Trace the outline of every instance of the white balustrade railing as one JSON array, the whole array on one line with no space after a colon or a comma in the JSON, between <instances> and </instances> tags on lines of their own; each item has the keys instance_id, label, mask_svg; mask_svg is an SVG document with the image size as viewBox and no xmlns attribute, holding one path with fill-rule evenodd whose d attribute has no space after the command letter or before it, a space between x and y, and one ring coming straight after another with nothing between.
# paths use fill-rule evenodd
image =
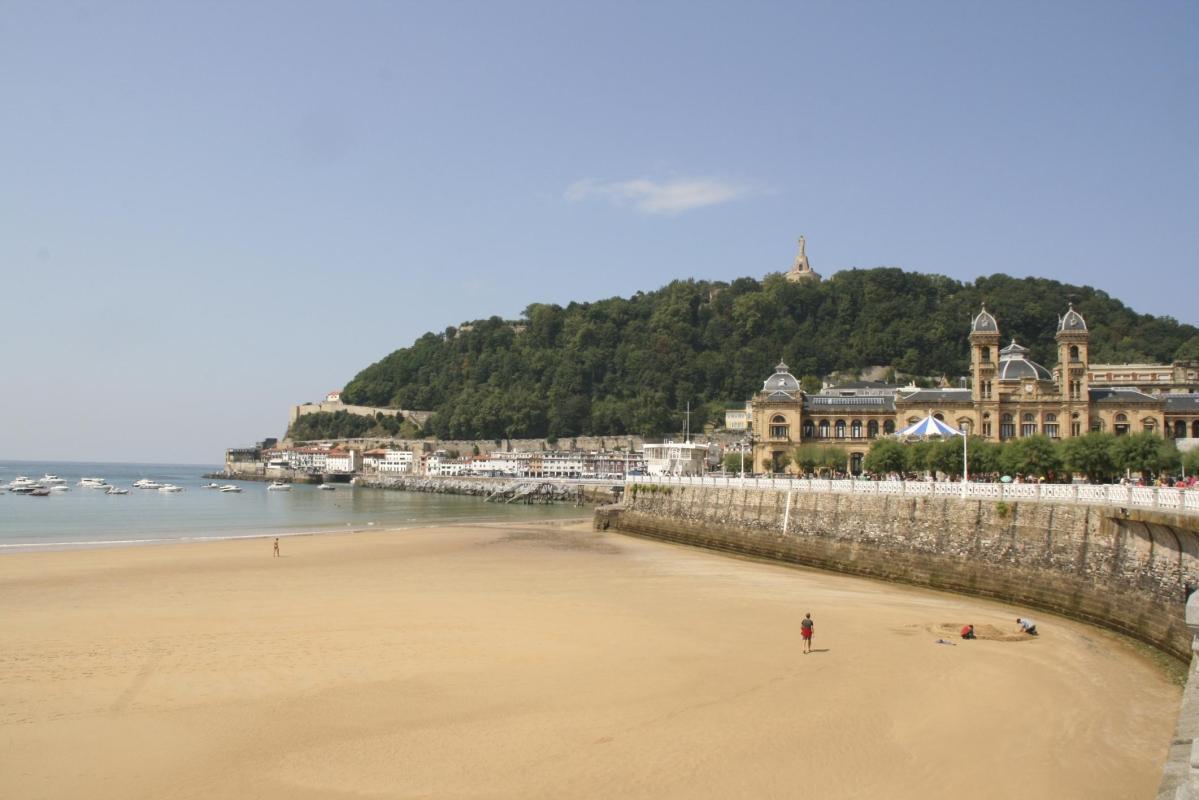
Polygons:
<instances>
[{"instance_id":1,"label":"white balustrade railing","mask_svg":"<svg viewBox=\"0 0 1199 800\"><path fill-rule=\"evenodd\" d=\"M930 496L999 501L1073 503L1128 508L1147 508L1199 515L1199 487L1190 489L1117 485L950 482L803 478L785 477L691 476L630 476L626 479L629 486L642 485L694 486L768 489L814 493L925 497Z\"/></svg>"}]
</instances>

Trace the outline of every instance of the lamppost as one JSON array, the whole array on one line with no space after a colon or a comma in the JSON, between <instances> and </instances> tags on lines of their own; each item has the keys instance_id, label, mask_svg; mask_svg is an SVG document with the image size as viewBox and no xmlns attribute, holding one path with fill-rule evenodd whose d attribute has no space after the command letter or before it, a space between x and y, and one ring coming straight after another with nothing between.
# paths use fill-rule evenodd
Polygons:
<instances>
[{"instance_id":1,"label":"lamppost","mask_svg":"<svg viewBox=\"0 0 1199 800\"><path fill-rule=\"evenodd\" d=\"M752 448L755 437L752 430L748 430L746 436L741 443L741 472L740 476L743 480L745 476L745 454L747 449L751 452L751 471L752 469Z\"/></svg>"}]
</instances>

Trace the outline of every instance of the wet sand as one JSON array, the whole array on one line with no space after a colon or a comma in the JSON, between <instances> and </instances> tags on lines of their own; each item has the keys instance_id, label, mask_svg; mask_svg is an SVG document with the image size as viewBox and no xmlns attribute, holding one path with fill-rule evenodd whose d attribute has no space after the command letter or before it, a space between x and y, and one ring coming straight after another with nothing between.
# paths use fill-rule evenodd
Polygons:
<instances>
[{"instance_id":1,"label":"wet sand","mask_svg":"<svg viewBox=\"0 0 1199 800\"><path fill-rule=\"evenodd\" d=\"M277 560L267 539L102 550L9 554L0 563L0 798L404 798L408 797L833 798L1152 798L1174 725L1181 690L1140 648L1098 629L1002 604L750 561L573 526L514 525L285 538ZM801 654L798 623L807 610L817 623L813 654ZM1040 638L1016 635L1014 619L1027 613L1039 622ZM969 621L985 638L961 642L950 633Z\"/></svg>"}]
</instances>

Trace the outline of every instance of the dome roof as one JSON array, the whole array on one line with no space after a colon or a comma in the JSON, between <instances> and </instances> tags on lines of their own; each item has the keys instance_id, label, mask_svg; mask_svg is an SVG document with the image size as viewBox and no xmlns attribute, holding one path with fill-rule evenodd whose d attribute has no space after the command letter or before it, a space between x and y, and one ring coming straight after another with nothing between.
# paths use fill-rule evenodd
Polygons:
<instances>
[{"instance_id":1,"label":"dome roof","mask_svg":"<svg viewBox=\"0 0 1199 800\"><path fill-rule=\"evenodd\" d=\"M768 392L782 392L786 393L795 392L800 390L800 385L796 378L789 371L789 367L782 360L775 368L775 373L768 379L764 382L763 391Z\"/></svg>"},{"instance_id":2,"label":"dome roof","mask_svg":"<svg viewBox=\"0 0 1199 800\"><path fill-rule=\"evenodd\" d=\"M998 333L998 327L997 322L993 315L986 311L984 303L979 314L972 320L971 333L979 332L994 333Z\"/></svg>"},{"instance_id":3,"label":"dome roof","mask_svg":"<svg viewBox=\"0 0 1199 800\"><path fill-rule=\"evenodd\" d=\"M1011 343L1000 351L1000 358L997 377L1000 381L1030 378L1038 380L1052 380L1051 373L1043 366L1032 361L1027 358L1028 348L1021 346L1013 339Z\"/></svg>"},{"instance_id":4,"label":"dome roof","mask_svg":"<svg viewBox=\"0 0 1199 800\"><path fill-rule=\"evenodd\" d=\"M1073 307L1072 302L1067 313L1060 319L1058 331L1063 332L1073 331L1084 332L1088 330L1084 319Z\"/></svg>"}]
</instances>

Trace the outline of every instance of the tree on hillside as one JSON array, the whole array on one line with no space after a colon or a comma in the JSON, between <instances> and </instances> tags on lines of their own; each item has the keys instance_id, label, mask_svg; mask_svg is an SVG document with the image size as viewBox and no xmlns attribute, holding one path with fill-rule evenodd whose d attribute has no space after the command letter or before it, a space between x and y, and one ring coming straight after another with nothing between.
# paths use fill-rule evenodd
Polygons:
<instances>
[{"instance_id":1,"label":"tree on hillside","mask_svg":"<svg viewBox=\"0 0 1199 800\"><path fill-rule=\"evenodd\" d=\"M969 361L968 320L984 298L999 321L1004 337L1017 337L1039 361L1051 365L1056 358L1054 322L1070 296L1089 323L1092 361L1166 361L1199 348L1199 329L1169 319L1137 314L1103 292L1044 279L994 275L966 284L944 277L883 268L843 270L824 282L789 283L782 275L717 282L679 280L657 290L585 303L529 305L519 320L483 319L427 334L360 371L341 393L345 403L433 411L429 427L438 437L477 438L631 434L651 436L678 435L687 403L693 408L694 430L718 416L721 403L748 399L782 357L808 390L817 389L820 376L884 364L914 376L957 376L966 373Z\"/></svg>"}]
</instances>

